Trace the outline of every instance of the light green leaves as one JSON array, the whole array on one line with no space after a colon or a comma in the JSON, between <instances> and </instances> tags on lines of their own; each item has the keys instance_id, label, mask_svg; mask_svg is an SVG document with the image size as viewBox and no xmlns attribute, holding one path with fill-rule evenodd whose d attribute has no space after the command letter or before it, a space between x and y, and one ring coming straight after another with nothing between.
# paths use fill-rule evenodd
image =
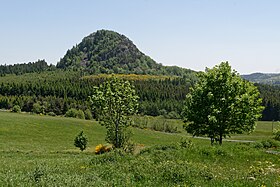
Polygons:
<instances>
[{"instance_id":1,"label":"light green leaves","mask_svg":"<svg viewBox=\"0 0 280 187\"><path fill-rule=\"evenodd\" d=\"M138 96L137 96L133 86L127 81L126 81L112 77L112 78L103 83L100 87L95 88L94 94L90 98L91 104L92 102L92 107L94 111L101 123L103 125L107 128L107 132L106 141L112 144L116 147L122 147L129 137L129 133L125 130L130 124L130 120L128 116L133 114L137 112L138 102Z\"/></svg>"},{"instance_id":2,"label":"light green leaves","mask_svg":"<svg viewBox=\"0 0 280 187\"><path fill-rule=\"evenodd\" d=\"M228 62L223 62L211 69L206 69L206 72L200 74L200 78L198 82L187 96L185 104L184 113L185 121L189 121L191 123L186 124L185 127L187 131L195 136L205 135L211 138L212 141L219 139L220 145L222 142L222 137L224 137L237 133L249 132L253 130L255 126L255 122L261 115L263 108L261 105L261 100L259 97L259 92L253 84L242 79L236 71L232 70Z\"/></svg>"}]
</instances>

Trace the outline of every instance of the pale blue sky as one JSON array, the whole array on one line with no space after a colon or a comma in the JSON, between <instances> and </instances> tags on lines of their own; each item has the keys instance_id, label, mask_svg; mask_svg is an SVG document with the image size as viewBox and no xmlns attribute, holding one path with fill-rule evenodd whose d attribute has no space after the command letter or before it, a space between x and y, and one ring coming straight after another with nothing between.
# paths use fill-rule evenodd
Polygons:
<instances>
[{"instance_id":1,"label":"pale blue sky","mask_svg":"<svg viewBox=\"0 0 280 187\"><path fill-rule=\"evenodd\" d=\"M280 1L276 0L101 0L0 0L0 64L9 64L34 61L45 58L48 63L56 64L69 48L80 42L82 38L97 30L102 29L114 30L129 37L139 49L158 62L167 65L175 65L196 70L203 70L207 67L212 67L222 61L229 61L233 68L242 73L263 72L280 73Z\"/></svg>"}]
</instances>

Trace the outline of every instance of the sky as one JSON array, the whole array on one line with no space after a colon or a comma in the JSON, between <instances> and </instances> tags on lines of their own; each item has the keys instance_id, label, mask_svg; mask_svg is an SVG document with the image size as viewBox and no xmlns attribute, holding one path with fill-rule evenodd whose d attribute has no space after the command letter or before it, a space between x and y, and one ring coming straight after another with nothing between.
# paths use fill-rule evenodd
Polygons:
<instances>
[{"instance_id":1,"label":"sky","mask_svg":"<svg viewBox=\"0 0 280 187\"><path fill-rule=\"evenodd\" d=\"M33 62L43 58L50 64L55 64L65 55L66 51L80 42L87 35L101 29L112 30L125 35L143 52L159 63L166 65L175 65L199 71L203 71L206 67L211 68L223 61L229 61L233 69L242 74L247 74L256 72L273 73L280 73L280 1L276 0L132 0L50 0L46 1L40 0L0 0L0 64L9 64Z\"/></svg>"}]
</instances>

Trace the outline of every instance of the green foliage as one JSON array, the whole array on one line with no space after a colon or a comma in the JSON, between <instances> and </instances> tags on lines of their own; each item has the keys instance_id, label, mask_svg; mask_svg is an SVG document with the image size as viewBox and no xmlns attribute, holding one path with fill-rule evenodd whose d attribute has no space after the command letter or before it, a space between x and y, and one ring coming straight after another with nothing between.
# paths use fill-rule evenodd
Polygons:
<instances>
[{"instance_id":1,"label":"green foliage","mask_svg":"<svg viewBox=\"0 0 280 187\"><path fill-rule=\"evenodd\" d=\"M80 108L77 112L76 117L77 118L81 119L85 119L85 114L84 113Z\"/></svg>"},{"instance_id":2,"label":"green foliage","mask_svg":"<svg viewBox=\"0 0 280 187\"><path fill-rule=\"evenodd\" d=\"M49 66L45 60L39 60L35 62L24 63L20 64L8 65L0 65L0 74L1 76L5 76L7 74L13 74L20 75L25 73L40 72L46 71L49 70L54 70L55 68L55 66L51 65Z\"/></svg>"},{"instance_id":3,"label":"green foliage","mask_svg":"<svg viewBox=\"0 0 280 187\"><path fill-rule=\"evenodd\" d=\"M268 139L266 140L262 140L261 143L263 146L263 148L267 149L270 148L279 148L280 146L280 142L277 141L272 139Z\"/></svg>"},{"instance_id":4,"label":"green foliage","mask_svg":"<svg viewBox=\"0 0 280 187\"><path fill-rule=\"evenodd\" d=\"M55 116L57 115L53 112L49 112L48 114L47 112L47 115L51 116Z\"/></svg>"},{"instance_id":5,"label":"green foliage","mask_svg":"<svg viewBox=\"0 0 280 187\"><path fill-rule=\"evenodd\" d=\"M272 137L276 140L280 141L280 129L274 129L273 133L274 137Z\"/></svg>"},{"instance_id":6,"label":"green foliage","mask_svg":"<svg viewBox=\"0 0 280 187\"><path fill-rule=\"evenodd\" d=\"M273 85L271 84L280 85L280 74L278 73L269 74L263 73L252 73L254 74L244 75L243 74L244 79L249 80L249 81L263 84L268 84Z\"/></svg>"},{"instance_id":7,"label":"green foliage","mask_svg":"<svg viewBox=\"0 0 280 187\"><path fill-rule=\"evenodd\" d=\"M160 121L153 121L155 122L151 123L151 127L150 127L152 130L165 132L170 133L177 133L178 131L177 126L174 125L169 121L165 119Z\"/></svg>"},{"instance_id":8,"label":"green foliage","mask_svg":"<svg viewBox=\"0 0 280 187\"><path fill-rule=\"evenodd\" d=\"M84 151L86 149L88 140L87 139L85 135L84 136L83 131L82 131L75 137L74 141L74 145L80 149L82 151Z\"/></svg>"},{"instance_id":9,"label":"green foliage","mask_svg":"<svg viewBox=\"0 0 280 187\"><path fill-rule=\"evenodd\" d=\"M87 96L92 94L94 90L94 87L98 86L111 77L110 75L83 76L83 72L63 71L58 71L24 74L19 76L13 75L7 75L4 77L0 77L0 108L10 109L14 105L16 104L22 107L22 111L29 112L33 112L33 103L38 103L38 109L41 106L44 112L38 111L38 113L46 113L53 112L57 115L63 115L71 108L75 108L85 110L90 108L90 103ZM189 80L177 77L165 76L135 75L115 75L118 77L133 81L132 83L135 87L137 94L140 98L139 109L139 113L147 115L152 115L156 116L162 114L160 111L164 110L168 113L174 111L179 114L181 113L183 106L183 101L190 85Z\"/></svg>"},{"instance_id":10,"label":"green foliage","mask_svg":"<svg viewBox=\"0 0 280 187\"><path fill-rule=\"evenodd\" d=\"M81 119L85 119L85 115L84 112L80 109L78 110L74 108L70 108L66 113L65 116L68 117L77 118Z\"/></svg>"},{"instance_id":11,"label":"green foliage","mask_svg":"<svg viewBox=\"0 0 280 187\"><path fill-rule=\"evenodd\" d=\"M201 73L199 81L187 96L184 113L185 120L191 122L185 124L185 129L194 136L198 136L205 135L211 138L211 143L213 144L215 140L222 144L222 139L232 134L241 134L245 132L251 132L255 127L255 121L261 116L260 114L263 109L257 88L251 83L244 80L234 71L232 71L228 62L222 62L220 65L216 66L212 69L207 69L205 73Z\"/></svg>"},{"instance_id":12,"label":"green foliage","mask_svg":"<svg viewBox=\"0 0 280 187\"><path fill-rule=\"evenodd\" d=\"M192 148L194 145L192 140L188 138L181 138L180 143L179 141L179 146L183 148Z\"/></svg>"},{"instance_id":13,"label":"green foliage","mask_svg":"<svg viewBox=\"0 0 280 187\"><path fill-rule=\"evenodd\" d=\"M161 116L156 117L148 116L144 116L136 115L138 116L133 116L133 121L132 126L135 127L142 129L150 129L156 131L166 132L169 133L177 133L181 132L183 124L181 121L172 119L167 119Z\"/></svg>"},{"instance_id":14,"label":"green foliage","mask_svg":"<svg viewBox=\"0 0 280 187\"><path fill-rule=\"evenodd\" d=\"M21 109L19 105L15 105L15 107L14 105L11 111L16 113L20 113L21 111Z\"/></svg>"},{"instance_id":15,"label":"green foliage","mask_svg":"<svg viewBox=\"0 0 280 187\"><path fill-rule=\"evenodd\" d=\"M71 117L76 118L78 114L78 110L74 108L70 108L65 114L66 117Z\"/></svg>"},{"instance_id":16,"label":"green foliage","mask_svg":"<svg viewBox=\"0 0 280 187\"><path fill-rule=\"evenodd\" d=\"M86 121L87 120L92 120L93 118L92 113L90 109L86 109L84 113Z\"/></svg>"},{"instance_id":17,"label":"green foliage","mask_svg":"<svg viewBox=\"0 0 280 187\"><path fill-rule=\"evenodd\" d=\"M38 114L43 113L43 109L41 105L39 104L41 103L34 103L33 106L32 112Z\"/></svg>"},{"instance_id":18,"label":"green foliage","mask_svg":"<svg viewBox=\"0 0 280 187\"><path fill-rule=\"evenodd\" d=\"M90 98L92 105L93 111L98 115L98 119L101 119L101 124L105 126L107 129L106 142L113 144L117 148L123 147L126 142L128 141L130 133L127 131L127 127L132 123L128 116L136 113L138 104L137 99L138 101L138 96L137 96L133 86L127 81L121 80L114 77L113 78L103 83L100 87L96 87L94 94Z\"/></svg>"},{"instance_id":19,"label":"green foliage","mask_svg":"<svg viewBox=\"0 0 280 187\"><path fill-rule=\"evenodd\" d=\"M180 117L180 116L177 112L173 111L172 111L167 114L163 116L167 118L170 119L179 119Z\"/></svg>"},{"instance_id":20,"label":"green foliage","mask_svg":"<svg viewBox=\"0 0 280 187\"><path fill-rule=\"evenodd\" d=\"M145 55L125 36L113 31L103 30L99 30L82 39L82 42L75 46L70 50L68 50L64 57L60 61L57 65L58 68L65 69L82 69L92 74L98 74L102 73L109 74L113 73L126 74L132 74L130 73L139 74L164 75L188 76L192 72L191 70L178 67L174 66L169 67L165 67L161 64L157 63L149 57Z\"/></svg>"}]
</instances>

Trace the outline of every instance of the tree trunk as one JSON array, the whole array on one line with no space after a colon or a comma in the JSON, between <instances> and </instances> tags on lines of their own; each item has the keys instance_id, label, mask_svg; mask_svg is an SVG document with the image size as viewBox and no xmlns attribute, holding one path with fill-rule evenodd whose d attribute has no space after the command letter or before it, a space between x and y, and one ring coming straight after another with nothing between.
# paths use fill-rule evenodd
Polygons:
<instances>
[{"instance_id":1,"label":"tree trunk","mask_svg":"<svg viewBox=\"0 0 280 187\"><path fill-rule=\"evenodd\" d=\"M220 135L219 140L219 145L222 145L222 137L223 139L222 135Z\"/></svg>"},{"instance_id":2,"label":"tree trunk","mask_svg":"<svg viewBox=\"0 0 280 187\"><path fill-rule=\"evenodd\" d=\"M209 138L211 139L211 145L215 144L214 143L214 138L213 137Z\"/></svg>"}]
</instances>

